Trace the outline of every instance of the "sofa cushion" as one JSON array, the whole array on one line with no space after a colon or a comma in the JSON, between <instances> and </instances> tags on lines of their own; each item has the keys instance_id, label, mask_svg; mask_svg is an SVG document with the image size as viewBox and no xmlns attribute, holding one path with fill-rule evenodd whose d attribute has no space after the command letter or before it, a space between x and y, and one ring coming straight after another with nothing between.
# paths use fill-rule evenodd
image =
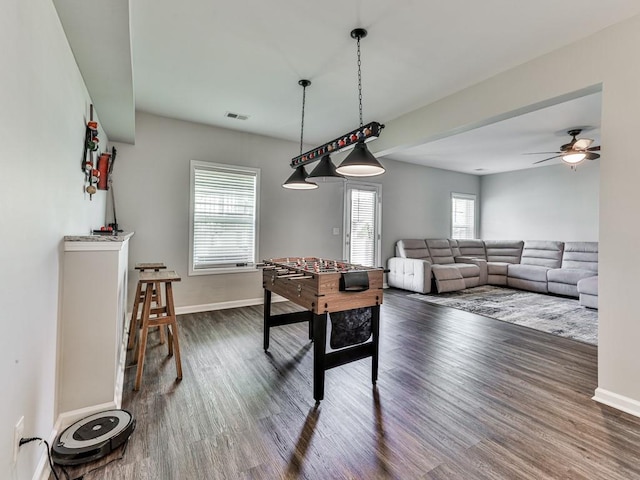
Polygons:
<instances>
[{"instance_id":1,"label":"sofa cushion","mask_svg":"<svg viewBox=\"0 0 640 480\"><path fill-rule=\"evenodd\" d=\"M585 270L598 273L598 242L565 242L562 260L562 268Z\"/></svg>"},{"instance_id":2,"label":"sofa cushion","mask_svg":"<svg viewBox=\"0 0 640 480\"><path fill-rule=\"evenodd\" d=\"M454 257L459 256L461 255L459 247L459 240L455 239L448 239L452 253Z\"/></svg>"},{"instance_id":3,"label":"sofa cushion","mask_svg":"<svg viewBox=\"0 0 640 480\"><path fill-rule=\"evenodd\" d=\"M507 275L509 263L501 262L487 262L488 275L502 275L506 276Z\"/></svg>"},{"instance_id":4,"label":"sofa cushion","mask_svg":"<svg viewBox=\"0 0 640 480\"><path fill-rule=\"evenodd\" d=\"M423 259L430 260L429 252L425 240L421 239L407 239L403 240L399 240L396 244L396 257Z\"/></svg>"},{"instance_id":5,"label":"sofa cushion","mask_svg":"<svg viewBox=\"0 0 640 480\"><path fill-rule=\"evenodd\" d=\"M508 267L508 277L513 278L547 283L547 272L549 268L542 266L536 265L514 264L510 264Z\"/></svg>"},{"instance_id":6,"label":"sofa cushion","mask_svg":"<svg viewBox=\"0 0 640 480\"><path fill-rule=\"evenodd\" d=\"M454 268L458 269L460 273L463 278L476 277L480 276L480 268L478 265L466 263L456 263Z\"/></svg>"},{"instance_id":7,"label":"sofa cushion","mask_svg":"<svg viewBox=\"0 0 640 480\"><path fill-rule=\"evenodd\" d=\"M594 272L590 270L563 268L558 269L552 269L547 272L547 278L548 282L562 283L576 286L579 280L593 276Z\"/></svg>"},{"instance_id":8,"label":"sofa cushion","mask_svg":"<svg viewBox=\"0 0 640 480\"><path fill-rule=\"evenodd\" d=\"M580 280L577 284L578 293L592 295L598 296L598 276L593 276Z\"/></svg>"},{"instance_id":9,"label":"sofa cushion","mask_svg":"<svg viewBox=\"0 0 640 480\"><path fill-rule=\"evenodd\" d=\"M485 240L486 259L490 262L496 262L514 264L519 264L521 258L524 242L519 240Z\"/></svg>"},{"instance_id":10,"label":"sofa cushion","mask_svg":"<svg viewBox=\"0 0 640 480\"><path fill-rule=\"evenodd\" d=\"M457 240L457 245L461 256L485 259L486 261L486 254L485 245L483 241L478 239L468 239L464 240L460 239L461 240Z\"/></svg>"},{"instance_id":11,"label":"sofa cushion","mask_svg":"<svg viewBox=\"0 0 640 480\"><path fill-rule=\"evenodd\" d=\"M460 270L455 265L436 265L438 264L432 266L432 270L437 290L440 293L461 290L467 287Z\"/></svg>"},{"instance_id":12,"label":"sofa cushion","mask_svg":"<svg viewBox=\"0 0 640 480\"><path fill-rule=\"evenodd\" d=\"M427 239L426 242L433 265L434 264L455 264L453 252L451 248L451 245L448 239Z\"/></svg>"},{"instance_id":13,"label":"sofa cushion","mask_svg":"<svg viewBox=\"0 0 640 480\"><path fill-rule=\"evenodd\" d=\"M539 266L551 268L559 268L561 267L564 242L550 241L525 241L520 264L524 265ZM508 273L511 274L511 269Z\"/></svg>"}]
</instances>

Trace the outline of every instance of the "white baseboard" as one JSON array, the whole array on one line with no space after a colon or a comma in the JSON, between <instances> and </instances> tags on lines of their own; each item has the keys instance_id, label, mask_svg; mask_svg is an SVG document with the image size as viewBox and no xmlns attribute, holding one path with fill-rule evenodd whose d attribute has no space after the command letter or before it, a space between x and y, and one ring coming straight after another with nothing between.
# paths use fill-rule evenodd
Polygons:
<instances>
[{"instance_id":1,"label":"white baseboard","mask_svg":"<svg viewBox=\"0 0 640 480\"><path fill-rule=\"evenodd\" d=\"M640 418L640 401L629 398L601 388L597 388L592 399L598 402L635 416Z\"/></svg>"},{"instance_id":2,"label":"white baseboard","mask_svg":"<svg viewBox=\"0 0 640 480\"><path fill-rule=\"evenodd\" d=\"M189 306L176 307L176 315L198 313L203 312L250 306L261 305L265 302L261 296L260 298L256 298L231 301ZM274 294L272 297L272 303L278 302L287 301L284 297Z\"/></svg>"}]
</instances>

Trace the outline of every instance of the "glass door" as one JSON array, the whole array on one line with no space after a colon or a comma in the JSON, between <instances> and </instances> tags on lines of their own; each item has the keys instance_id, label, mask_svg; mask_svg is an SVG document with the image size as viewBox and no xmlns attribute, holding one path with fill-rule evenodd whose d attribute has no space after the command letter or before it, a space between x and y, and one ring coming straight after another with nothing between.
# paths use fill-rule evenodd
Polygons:
<instances>
[{"instance_id":1,"label":"glass door","mask_svg":"<svg viewBox=\"0 0 640 480\"><path fill-rule=\"evenodd\" d=\"M381 184L368 184L356 182L348 182L345 189L345 221L344 256L348 262L372 267L381 266L380 253L381 236L380 232L381 218Z\"/></svg>"}]
</instances>

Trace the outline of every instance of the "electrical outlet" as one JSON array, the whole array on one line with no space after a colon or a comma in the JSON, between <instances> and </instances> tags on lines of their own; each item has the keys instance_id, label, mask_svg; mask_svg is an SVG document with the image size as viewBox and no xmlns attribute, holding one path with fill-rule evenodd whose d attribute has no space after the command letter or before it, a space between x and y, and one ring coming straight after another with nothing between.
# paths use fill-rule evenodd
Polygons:
<instances>
[{"instance_id":1,"label":"electrical outlet","mask_svg":"<svg viewBox=\"0 0 640 480\"><path fill-rule=\"evenodd\" d=\"M15 426L14 430L13 453L13 463L15 464L17 461L19 446L20 448L19 441L23 438L24 430L24 415L18 421Z\"/></svg>"}]
</instances>

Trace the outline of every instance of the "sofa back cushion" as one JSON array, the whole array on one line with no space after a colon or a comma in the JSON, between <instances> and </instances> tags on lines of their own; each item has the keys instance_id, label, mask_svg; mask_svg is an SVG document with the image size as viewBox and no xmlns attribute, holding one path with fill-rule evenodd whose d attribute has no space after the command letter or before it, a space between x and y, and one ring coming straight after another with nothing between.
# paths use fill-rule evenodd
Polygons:
<instances>
[{"instance_id":1,"label":"sofa back cushion","mask_svg":"<svg viewBox=\"0 0 640 480\"><path fill-rule=\"evenodd\" d=\"M598 242L565 242L562 260L562 268L588 270L598 273Z\"/></svg>"},{"instance_id":2,"label":"sofa back cushion","mask_svg":"<svg viewBox=\"0 0 640 480\"><path fill-rule=\"evenodd\" d=\"M462 255L460 253L459 244L459 240L455 239L448 239L452 253L454 257Z\"/></svg>"},{"instance_id":3,"label":"sofa back cushion","mask_svg":"<svg viewBox=\"0 0 640 480\"><path fill-rule=\"evenodd\" d=\"M484 242L486 251L487 261L492 262L515 264L520 264L524 242L520 240L485 240Z\"/></svg>"},{"instance_id":4,"label":"sofa back cushion","mask_svg":"<svg viewBox=\"0 0 640 480\"><path fill-rule=\"evenodd\" d=\"M485 245L483 241L478 239L460 239L456 241L461 256L484 259L486 260L487 255L486 254Z\"/></svg>"},{"instance_id":5,"label":"sofa back cushion","mask_svg":"<svg viewBox=\"0 0 640 480\"><path fill-rule=\"evenodd\" d=\"M451 264L455 263L454 256L449 239L427 239L426 242L433 265L434 264Z\"/></svg>"},{"instance_id":6,"label":"sofa back cushion","mask_svg":"<svg viewBox=\"0 0 640 480\"><path fill-rule=\"evenodd\" d=\"M553 241L525 241L520 264L533 265L551 268L561 268L563 249L564 245L563 242Z\"/></svg>"},{"instance_id":7,"label":"sofa back cushion","mask_svg":"<svg viewBox=\"0 0 640 480\"><path fill-rule=\"evenodd\" d=\"M396 243L396 256L406 258L412 258L430 260L429 252L425 240L421 239L406 239L400 240Z\"/></svg>"}]
</instances>

